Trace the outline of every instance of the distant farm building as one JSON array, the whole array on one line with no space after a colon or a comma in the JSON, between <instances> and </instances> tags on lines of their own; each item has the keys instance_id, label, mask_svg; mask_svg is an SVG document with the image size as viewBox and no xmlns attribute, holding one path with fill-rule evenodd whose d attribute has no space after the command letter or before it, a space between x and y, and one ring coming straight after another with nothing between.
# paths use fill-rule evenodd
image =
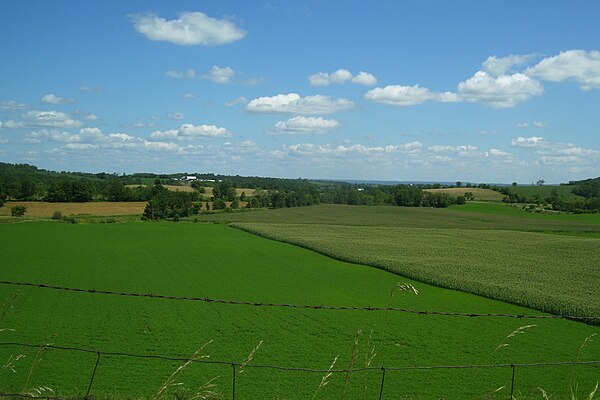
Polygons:
<instances>
[{"instance_id":1,"label":"distant farm building","mask_svg":"<svg viewBox=\"0 0 600 400\"><path fill-rule=\"evenodd\" d=\"M184 176L179 180L184 181L196 181L197 179L197 177L195 176Z\"/></svg>"}]
</instances>

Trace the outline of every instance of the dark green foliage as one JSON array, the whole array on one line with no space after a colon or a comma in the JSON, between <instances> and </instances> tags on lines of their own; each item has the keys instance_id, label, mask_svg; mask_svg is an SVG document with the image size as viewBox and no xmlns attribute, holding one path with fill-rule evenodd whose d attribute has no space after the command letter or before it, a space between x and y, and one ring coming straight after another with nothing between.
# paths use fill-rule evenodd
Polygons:
<instances>
[{"instance_id":1,"label":"dark green foliage","mask_svg":"<svg viewBox=\"0 0 600 400\"><path fill-rule=\"evenodd\" d=\"M24 217L26 212L26 207L22 205L16 205L12 207L11 208L11 216L16 217Z\"/></svg>"},{"instance_id":2,"label":"dark green foliage","mask_svg":"<svg viewBox=\"0 0 600 400\"><path fill-rule=\"evenodd\" d=\"M62 213L61 211L54 211L53 215L52 215L51 219L56 220L61 220L63 218Z\"/></svg>"},{"instance_id":3,"label":"dark green foliage","mask_svg":"<svg viewBox=\"0 0 600 400\"><path fill-rule=\"evenodd\" d=\"M161 190L157 188L163 186L155 185L157 193L148 202L144 211L142 218L146 220L158 220L171 218L174 220L199 213L199 205L194 203L197 199L197 193L181 192L177 192L169 191L165 189Z\"/></svg>"},{"instance_id":4,"label":"dark green foliage","mask_svg":"<svg viewBox=\"0 0 600 400\"><path fill-rule=\"evenodd\" d=\"M219 210L224 209L227 207L225 202L222 198L218 198L214 200L213 205L213 210Z\"/></svg>"}]
</instances>

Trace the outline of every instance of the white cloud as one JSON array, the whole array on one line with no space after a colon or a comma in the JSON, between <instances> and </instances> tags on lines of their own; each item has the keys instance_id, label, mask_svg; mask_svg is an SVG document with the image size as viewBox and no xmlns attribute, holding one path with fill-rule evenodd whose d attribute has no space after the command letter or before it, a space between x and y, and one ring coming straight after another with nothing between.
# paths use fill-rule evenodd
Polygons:
<instances>
[{"instance_id":1,"label":"white cloud","mask_svg":"<svg viewBox=\"0 0 600 400\"><path fill-rule=\"evenodd\" d=\"M531 122L527 122L517 123L517 127L520 128L524 129L532 127L533 128L539 128L537 129L545 128L547 124L542 121L533 121L530 123Z\"/></svg>"},{"instance_id":2,"label":"white cloud","mask_svg":"<svg viewBox=\"0 0 600 400\"><path fill-rule=\"evenodd\" d=\"M325 86L333 84L341 84L349 80L353 77L352 73L346 69L338 69L338 70L330 74L329 73L319 72L309 77L309 81L311 85L316 86Z\"/></svg>"},{"instance_id":3,"label":"white cloud","mask_svg":"<svg viewBox=\"0 0 600 400\"><path fill-rule=\"evenodd\" d=\"M184 118L184 115L180 112L172 112L167 114L167 118L171 120L180 120Z\"/></svg>"},{"instance_id":4,"label":"white cloud","mask_svg":"<svg viewBox=\"0 0 600 400\"><path fill-rule=\"evenodd\" d=\"M509 157L512 155L509 153L498 149L492 148L487 152L490 156L499 157Z\"/></svg>"},{"instance_id":5,"label":"white cloud","mask_svg":"<svg viewBox=\"0 0 600 400\"><path fill-rule=\"evenodd\" d=\"M167 70L166 75L172 78L179 79L196 79L198 75L197 74L195 70L190 68L191 69L185 70L187 71Z\"/></svg>"},{"instance_id":6,"label":"white cloud","mask_svg":"<svg viewBox=\"0 0 600 400\"><path fill-rule=\"evenodd\" d=\"M99 148L100 147L96 144L84 143L69 143L64 146L63 145L63 149L70 150L79 150L77 151L84 150L91 150Z\"/></svg>"},{"instance_id":7,"label":"white cloud","mask_svg":"<svg viewBox=\"0 0 600 400\"><path fill-rule=\"evenodd\" d=\"M231 79L235 74L235 72L232 68L228 67L221 67L214 65L208 72L203 75L203 78L206 79L213 81L211 82L222 84L229 83Z\"/></svg>"},{"instance_id":8,"label":"white cloud","mask_svg":"<svg viewBox=\"0 0 600 400\"><path fill-rule=\"evenodd\" d=\"M319 95L303 97L296 93L292 93L285 95L282 94L270 97L262 97L254 99L248 103L246 110L253 113L293 114L330 114L339 111L350 109L355 106L354 102L346 99L331 99L329 96Z\"/></svg>"},{"instance_id":9,"label":"white cloud","mask_svg":"<svg viewBox=\"0 0 600 400\"><path fill-rule=\"evenodd\" d=\"M142 146L146 149L153 151L163 151L174 152L179 151L180 147L175 143L164 142L144 141Z\"/></svg>"},{"instance_id":10,"label":"white cloud","mask_svg":"<svg viewBox=\"0 0 600 400\"><path fill-rule=\"evenodd\" d=\"M299 116L286 120L288 121L281 121L277 122L270 132L274 134L290 135L303 134L316 134L329 132L339 126L339 122L335 120L330 120L319 117L310 117Z\"/></svg>"},{"instance_id":11,"label":"white cloud","mask_svg":"<svg viewBox=\"0 0 600 400\"><path fill-rule=\"evenodd\" d=\"M430 146L429 149L433 152L443 152L460 153L464 153L478 151L478 147L477 146L467 145L451 146L437 145L433 145L435 146Z\"/></svg>"},{"instance_id":12,"label":"white cloud","mask_svg":"<svg viewBox=\"0 0 600 400\"><path fill-rule=\"evenodd\" d=\"M41 139L44 138L51 142L80 143L87 142L85 143L100 141L104 136L100 129L87 127L80 129L79 134L75 134L65 131L61 131L57 129L43 129L30 132L25 139L26 143L34 144L41 143Z\"/></svg>"},{"instance_id":13,"label":"white cloud","mask_svg":"<svg viewBox=\"0 0 600 400\"><path fill-rule=\"evenodd\" d=\"M416 85L412 86L390 85L382 88L378 87L369 91L364 95L365 99L371 100L377 102L399 106L409 106L421 104L429 100L441 102L454 102L458 101L456 94L448 92L440 93L433 92L426 88Z\"/></svg>"},{"instance_id":14,"label":"white cloud","mask_svg":"<svg viewBox=\"0 0 600 400\"><path fill-rule=\"evenodd\" d=\"M224 19L220 20L215 18L210 17L201 12L184 12L179 14L179 18L172 20L167 20L158 16L153 14L137 15L133 17L133 22L136 30L149 39L155 41L167 41L179 45L201 45L210 46L221 45L234 42L241 39L245 36L246 32L242 29L238 27L231 21Z\"/></svg>"},{"instance_id":15,"label":"white cloud","mask_svg":"<svg viewBox=\"0 0 600 400\"><path fill-rule=\"evenodd\" d=\"M29 108L29 105L15 101L16 100L8 100L10 101L0 102L0 109L5 110L24 110Z\"/></svg>"},{"instance_id":16,"label":"white cloud","mask_svg":"<svg viewBox=\"0 0 600 400\"><path fill-rule=\"evenodd\" d=\"M369 73L362 71L360 71L357 75L352 78L352 82L358 84L368 86L373 86L377 84L377 78L373 75Z\"/></svg>"},{"instance_id":17,"label":"white cloud","mask_svg":"<svg viewBox=\"0 0 600 400\"><path fill-rule=\"evenodd\" d=\"M182 124L179 130L179 136L188 137L227 137L231 136L231 132L224 128L213 125L204 125Z\"/></svg>"},{"instance_id":18,"label":"white cloud","mask_svg":"<svg viewBox=\"0 0 600 400\"><path fill-rule=\"evenodd\" d=\"M549 141L541 137L534 136L532 137L520 137L516 138L511 141L511 146L525 148L533 150L539 156L542 163L554 165L563 164L574 164L573 166L588 164L590 165L595 164L597 165L600 161L600 151L580 147L570 143L565 143Z\"/></svg>"},{"instance_id":19,"label":"white cloud","mask_svg":"<svg viewBox=\"0 0 600 400\"><path fill-rule=\"evenodd\" d=\"M195 94L191 93L187 92L189 93L185 93L182 97L183 100L188 101L195 99L197 96Z\"/></svg>"},{"instance_id":20,"label":"white cloud","mask_svg":"<svg viewBox=\"0 0 600 400\"><path fill-rule=\"evenodd\" d=\"M0 121L0 130L3 128L11 129L15 129L27 127L25 123L21 121L17 121L9 120L4 122Z\"/></svg>"},{"instance_id":21,"label":"white cloud","mask_svg":"<svg viewBox=\"0 0 600 400\"><path fill-rule=\"evenodd\" d=\"M538 146L542 144L544 140L542 137L533 136L531 137L518 137L514 139L512 139L511 144L511 146L516 147L534 147Z\"/></svg>"},{"instance_id":22,"label":"white cloud","mask_svg":"<svg viewBox=\"0 0 600 400\"><path fill-rule=\"evenodd\" d=\"M91 93L100 92L100 90L99 88L95 88L88 85L84 85L80 86L80 92L85 93Z\"/></svg>"},{"instance_id":23,"label":"white cloud","mask_svg":"<svg viewBox=\"0 0 600 400\"><path fill-rule=\"evenodd\" d=\"M27 126L38 127L63 128L77 128L82 125L81 121L75 120L65 113L54 111L28 111L23 117Z\"/></svg>"},{"instance_id":24,"label":"white cloud","mask_svg":"<svg viewBox=\"0 0 600 400\"><path fill-rule=\"evenodd\" d=\"M84 119L90 121L94 121L98 120L98 117L94 114L89 114L84 117Z\"/></svg>"},{"instance_id":25,"label":"white cloud","mask_svg":"<svg viewBox=\"0 0 600 400\"><path fill-rule=\"evenodd\" d=\"M82 141L92 141L101 139L104 136L99 128L91 127L87 127L85 128L81 128L79 134L80 136Z\"/></svg>"},{"instance_id":26,"label":"white cloud","mask_svg":"<svg viewBox=\"0 0 600 400\"><path fill-rule=\"evenodd\" d=\"M276 151L273 155L277 158L282 158L286 155L290 154L295 156L306 157L325 157L342 158L348 156L354 156L358 157L365 156L371 156L378 157L387 155L412 153L419 150L422 146L420 142L415 141L413 142L398 145L376 146L366 146L361 144L343 145L334 146L328 145L320 145L309 143L303 143L288 145L284 146L284 152Z\"/></svg>"},{"instance_id":27,"label":"white cloud","mask_svg":"<svg viewBox=\"0 0 600 400\"><path fill-rule=\"evenodd\" d=\"M582 90L600 89L600 51L569 50L562 52L556 56L546 58L542 60L536 65L527 69L525 72L528 76L536 77L540 79L556 82L573 81L580 84Z\"/></svg>"},{"instance_id":28,"label":"white cloud","mask_svg":"<svg viewBox=\"0 0 600 400\"><path fill-rule=\"evenodd\" d=\"M172 140L177 138L179 133L180 132L176 129L173 130L159 131L158 130L151 133L150 137L155 140Z\"/></svg>"},{"instance_id":29,"label":"white cloud","mask_svg":"<svg viewBox=\"0 0 600 400\"><path fill-rule=\"evenodd\" d=\"M371 86L376 84L377 80L373 75L366 72L361 71L358 75L354 76L348 69L339 69L332 73L319 72L313 75L309 76L309 81L312 86L326 86L334 84L342 84L348 81L363 85Z\"/></svg>"},{"instance_id":30,"label":"white cloud","mask_svg":"<svg viewBox=\"0 0 600 400\"><path fill-rule=\"evenodd\" d=\"M45 94L41 99L42 102L48 104L60 105L63 104L69 104L74 102L74 100L60 97L53 94Z\"/></svg>"},{"instance_id":31,"label":"white cloud","mask_svg":"<svg viewBox=\"0 0 600 400\"><path fill-rule=\"evenodd\" d=\"M497 76L504 75L510 72L512 72L512 68L516 66L520 66L529 62L533 59L534 55L508 55L510 56L502 57L490 56L482 65L483 70L489 73L493 76Z\"/></svg>"},{"instance_id":32,"label":"white cloud","mask_svg":"<svg viewBox=\"0 0 600 400\"><path fill-rule=\"evenodd\" d=\"M183 124L177 129L162 131L155 131L151 133L150 138L158 141L182 139L205 138L228 137L232 136L232 133L227 129L213 125L203 125Z\"/></svg>"},{"instance_id":33,"label":"white cloud","mask_svg":"<svg viewBox=\"0 0 600 400\"><path fill-rule=\"evenodd\" d=\"M247 103L247 99L245 97L241 96L231 100L231 101L226 102L225 105L227 107L232 107L239 104L243 104Z\"/></svg>"},{"instance_id":34,"label":"white cloud","mask_svg":"<svg viewBox=\"0 0 600 400\"><path fill-rule=\"evenodd\" d=\"M538 96L542 94L544 89L540 82L520 73L516 73L511 75L502 75L495 77L484 71L478 71L474 76L463 82L459 83L458 88L458 95L461 100L472 102L480 102L495 108L511 108L529 99L534 96Z\"/></svg>"}]
</instances>

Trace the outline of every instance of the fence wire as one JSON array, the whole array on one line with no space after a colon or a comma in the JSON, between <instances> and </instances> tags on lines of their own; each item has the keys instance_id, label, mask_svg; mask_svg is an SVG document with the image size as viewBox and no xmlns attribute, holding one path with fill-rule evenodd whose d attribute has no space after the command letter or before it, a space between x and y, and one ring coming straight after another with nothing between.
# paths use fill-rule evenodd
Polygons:
<instances>
[{"instance_id":1,"label":"fence wire","mask_svg":"<svg viewBox=\"0 0 600 400\"><path fill-rule=\"evenodd\" d=\"M473 313L419 310L395 307L375 307L369 306L365 307L347 306L315 305L280 303L259 302L236 300L217 299L206 297L196 297L165 295L161 294L125 292L94 289L89 289L61 286L39 283L8 281L0 281L2 285L24 286L63 291L107 295L181 301L190 301L234 305L238 305L259 307L307 309L321 310L354 311L390 311L421 315L435 315L455 317L497 317L523 319L567 319L581 321L596 321L600 320L599 316L552 315L538 315L518 314L496 313Z\"/></svg>"}]
</instances>

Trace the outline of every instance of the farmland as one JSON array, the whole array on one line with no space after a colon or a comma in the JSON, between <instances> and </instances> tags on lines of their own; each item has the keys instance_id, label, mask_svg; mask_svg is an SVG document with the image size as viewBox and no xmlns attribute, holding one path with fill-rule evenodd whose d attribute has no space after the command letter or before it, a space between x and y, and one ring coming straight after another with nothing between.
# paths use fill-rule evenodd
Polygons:
<instances>
[{"instance_id":1,"label":"farmland","mask_svg":"<svg viewBox=\"0 0 600 400\"><path fill-rule=\"evenodd\" d=\"M599 359L599 341L591 341L581 353L579 349L585 338L598 331L598 327L562 320L538 320L520 336L505 339L515 329L530 324L526 321L502 318L466 318L375 312L310 310L239 306L94 295L20 287L13 308L8 310L1 327L16 330L1 332L3 341L41 343L134 353L188 356L209 340L214 340L205 351L212 359L241 362L262 339L263 343L251 363L327 369L336 355L340 355L337 368L346 368L352 355L355 332L361 329L357 367L364 366L365 356L375 346L373 365L393 366L537 362ZM394 306L418 309L466 312L536 313L530 310L481 297L426 285L377 269L337 261L295 246L264 239L224 225L171 223L75 224L37 222L0 226L0 238L3 248L2 279L109 290L267 302L363 306ZM479 397L511 382L509 369L490 370L426 371L388 372L385 387L386 398L452 398ZM59 396L85 392L95 356L46 349L26 386L27 376L38 351L32 348L15 366L16 372L2 371L2 390L21 390L25 387L51 386ZM92 393L96 395L151 396L180 363L107 357L100 362ZM322 375L248 368L238 376L236 398L312 398ZM563 398L576 379L587 391L598 377L598 367L558 369L554 367L519 370L516 391L524 399L536 394L538 386ZM232 370L227 366L204 365L191 367L180 379L196 386L216 376L219 391L229 398ZM379 394L380 372L353 374L348 398L362 398L365 385L367 399ZM334 372L330 384L317 393L317 398L339 397L346 376ZM413 283L420 293L398 292L390 299L390 290L399 282ZM13 347L0 347L2 360L20 350ZM0 286L1 297L11 296L15 287ZM507 397L506 387L497 393L498 399Z\"/></svg>"},{"instance_id":2,"label":"farmland","mask_svg":"<svg viewBox=\"0 0 600 400\"><path fill-rule=\"evenodd\" d=\"M523 195L529 197L536 195L543 199L549 197L554 190L560 195L568 197L580 197L572 193L574 186L572 185L545 185L541 186L537 185L533 185L529 186L511 186L510 191L514 193L518 193Z\"/></svg>"},{"instance_id":3,"label":"farmland","mask_svg":"<svg viewBox=\"0 0 600 400\"><path fill-rule=\"evenodd\" d=\"M27 208L26 215L30 217L50 218L55 211L59 211L64 215L71 215L76 216L80 215L103 216L130 215L141 215L146 205L146 202L92 202L82 203L28 202L21 201L17 202L8 202L5 206L0 208L0 216L9 216L11 207L15 205L23 205Z\"/></svg>"},{"instance_id":4,"label":"farmland","mask_svg":"<svg viewBox=\"0 0 600 400\"><path fill-rule=\"evenodd\" d=\"M466 193L469 192L473 194L475 200L486 201L501 201L505 196L500 193L490 189L476 188L463 187L459 188L453 188L431 189L424 189L425 192L436 193L446 193L454 197L458 196L462 196Z\"/></svg>"}]
</instances>

